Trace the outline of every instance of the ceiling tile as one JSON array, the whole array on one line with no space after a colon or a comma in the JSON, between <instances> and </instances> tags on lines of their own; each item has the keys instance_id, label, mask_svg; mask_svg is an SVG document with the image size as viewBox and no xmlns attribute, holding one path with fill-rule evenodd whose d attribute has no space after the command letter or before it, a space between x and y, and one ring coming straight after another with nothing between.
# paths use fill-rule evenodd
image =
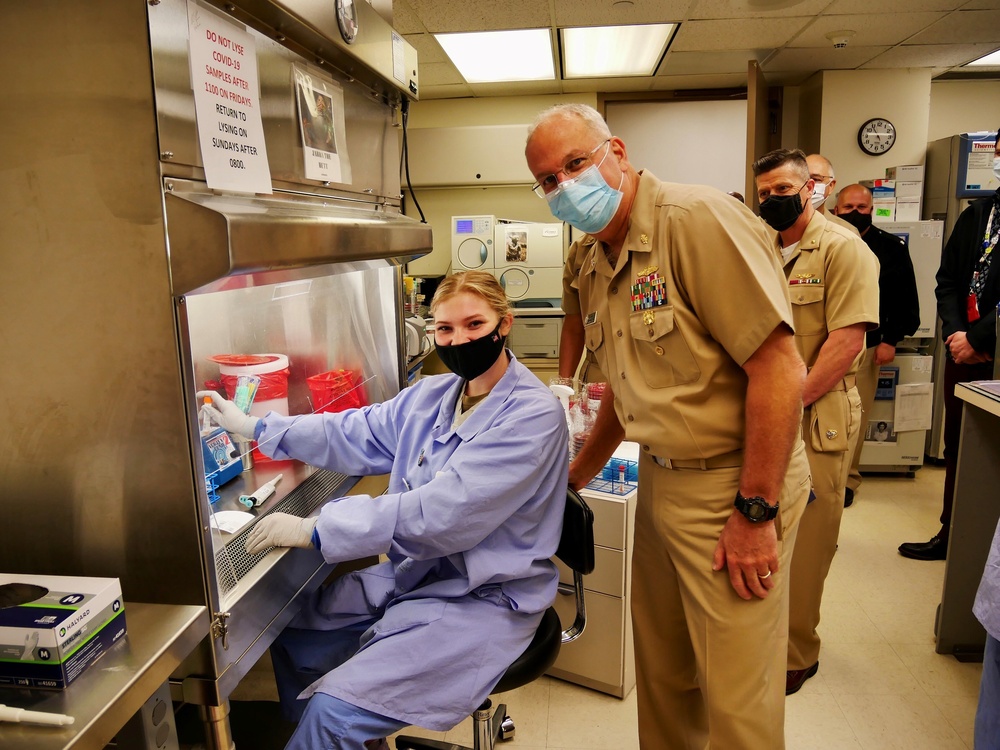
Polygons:
<instances>
[{"instance_id":1,"label":"ceiling tile","mask_svg":"<svg viewBox=\"0 0 1000 750\"><path fill-rule=\"evenodd\" d=\"M393 0L392 6L393 18L392 26L398 32L403 35L422 32L425 31L424 26L417 15L406 0Z\"/></svg>"},{"instance_id":2,"label":"ceiling tile","mask_svg":"<svg viewBox=\"0 0 1000 750\"><path fill-rule=\"evenodd\" d=\"M626 0L622 1L608 0L601 2L582 2L578 0L554 0L554 22L557 27L576 26L596 26L675 22L684 20L687 16L688 8L695 3L690 0Z\"/></svg>"},{"instance_id":3,"label":"ceiling tile","mask_svg":"<svg viewBox=\"0 0 1000 750\"><path fill-rule=\"evenodd\" d=\"M551 26L551 19L547 4L542 4L534 0L504 0L500 2L470 2L466 0L407 0L427 30L433 33L450 32L459 32L547 27Z\"/></svg>"},{"instance_id":4,"label":"ceiling tile","mask_svg":"<svg viewBox=\"0 0 1000 750\"><path fill-rule=\"evenodd\" d=\"M724 19L760 17L771 18L792 15L800 16L817 15L829 4L831 0L799 0L795 2L788 0L775 0L771 2L747 0L698 0L690 12L690 19Z\"/></svg>"},{"instance_id":5,"label":"ceiling tile","mask_svg":"<svg viewBox=\"0 0 1000 750\"><path fill-rule=\"evenodd\" d=\"M439 62L435 63L420 64L419 69L419 77L421 87L465 83L465 80L455 67L449 62Z\"/></svg>"},{"instance_id":6,"label":"ceiling tile","mask_svg":"<svg viewBox=\"0 0 1000 750\"><path fill-rule=\"evenodd\" d=\"M747 64L750 59L763 60L774 50L728 50L711 52L670 52L658 71L658 77L669 76L732 74L742 73L746 77Z\"/></svg>"},{"instance_id":7,"label":"ceiling tile","mask_svg":"<svg viewBox=\"0 0 1000 750\"><path fill-rule=\"evenodd\" d=\"M403 36L405 40L412 45L417 52L419 65L423 66L426 63L433 63L448 62L450 65L450 59L432 34L411 34Z\"/></svg>"},{"instance_id":8,"label":"ceiling tile","mask_svg":"<svg viewBox=\"0 0 1000 750\"><path fill-rule=\"evenodd\" d=\"M1000 42L1000 10L964 10L951 13L908 41L912 44L950 44Z\"/></svg>"},{"instance_id":9,"label":"ceiling tile","mask_svg":"<svg viewBox=\"0 0 1000 750\"><path fill-rule=\"evenodd\" d=\"M789 48L780 51L762 66L765 73L772 71L806 71L852 69L859 67L887 49L887 47L850 47L842 49L819 49Z\"/></svg>"},{"instance_id":10,"label":"ceiling tile","mask_svg":"<svg viewBox=\"0 0 1000 750\"><path fill-rule=\"evenodd\" d=\"M691 21L683 23L675 36L671 49L679 51L729 50L736 46L743 49L752 48L777 48L783 46L813 19L806 16L780 19L709 20L701 21Z\"/></svg>"},{"instance_id":11,"label":"ceiling tile","mask_svg":"<svg viewBox=\"0 0 1000 750\"><path fill-rule=\"evenodd\" d=\"M653 79L652 89L657 91L674 90L731 88L741 88L747 86L747 78L745 70L742 75L738 74L694 75L668 76L657 77Z\"/></svg>"},{"instance_id":12,"label":"ceiling tile","mask_svg":"<svg viewBox=\"0 0 1000 750\"><path fill-rule=\"evenodd\" d=\"M881 12L887 13L904 12L939 11L949 11L965 6L968 0L878 0L877 9ZM824 15L849 14L865 14L870 13L877 8L871 0L836 0L824 11ZM987 3L992 0L982 0Z\"/></svg>"},{"instance_id":13,"label":"ceiling tile","mask_svg":"<svg viewBox=\"0 0 1000 750\"><path fill-rule=\"evenodd\" d=\"M420 100L426 100L450 98L469 98L473 96L472 88L465 84L459 85L451 85L427 87L428 88L421 87L420 96Z\"/></svg>"},{"instance_id":14,"label":"ceiling tile","mask_svg":"<svg viewBox=\"0 0 1000 750\"><path fill-rule=\"evenodd\" d=\"M901 43L945 16L943 12L923 12L921 13L899 13L863 15L821 16L790 43L791 47L832 47L832 42L824 37L827 33L847 29L857 32L849 40L849 46L863 46L892 45Z\"/></svg>"},{"instance_id":15,"label":"ceiling tile","mask_svg":"<svg viewBox=\"0 0 1000 750\"><path fill-rule=\"evenodd\" d=\"M518 95L544 95L561 93L562 89L559 81L525 81L514 84L504 83L492 83L474 84L470 86L475 96L504 96L513 94ZM592 87L588 90L593 91Z\"/></svg>"},{"instance_id":16,"label":"ceiling tile","mask_svg":"<svg viewBox=\"0 0 1000 750\"><path fill-rule=\"evenodd\" d=\"M860 67L867 68L939 67L946 68L964 64L990 52L992 45L953 45L905 45L892 48L870 60Z\"/></svg>"}]
</instances>

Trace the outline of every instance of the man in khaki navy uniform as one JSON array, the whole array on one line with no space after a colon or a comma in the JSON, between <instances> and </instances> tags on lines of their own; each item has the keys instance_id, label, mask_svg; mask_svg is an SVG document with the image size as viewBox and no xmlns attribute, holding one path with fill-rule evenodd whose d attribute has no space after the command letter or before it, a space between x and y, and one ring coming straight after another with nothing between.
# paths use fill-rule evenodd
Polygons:
<instances>
[{"instance_id":1,"label":"man in khaki navy uniform","mask_svg":"<svg viewBox=\"0 0 1000 750\"><path fill-rule=\"evenodd\" d=\"M570 484L580 488L602 468L622 438L640 443L638 502L633 547L632 609L637 681L640 746L645 750L712 747L728 750L779 750L784 747L784 679L787 636L787 571L796 529L809 493L808 463L799 432L804 367L794 344L786 286L763 227L744 205L715 189L666 183L630 165L624 142L612 136L598 112L584 105L560 105L542 113L529 131L525 158L553 215L587 233L576 248L583 258L578 283L586 345L610 378L593 431L571 466Z\"/></svg>"},{"instance_id":2,"label":"man in khaki navy uniform","mask_svg":"<svg viewBox=\"0 0 1000 750\"><path fill-rule=\"evenodd\" d=\"M809 459L815 497L802 517L790 571L791 595L786 694L795 693L818 669L820 639L817 633L823 587L836 549L844 503L844 490L854 446L859 437L862 404L854 381L867 330L878 326L878 270L874 257L859 236L827 221L809 202L814 186L803 152L778 149L753 163L761 216L778 234L775 251L783 261L794 317L795 339L809 372L804 388L802 433Z\"/></svg>"},{"instance_id":3,"label":"man in khaki navy uniform","mask_svg":"<svg viewBox=\"0 0 1000 750\"><path fill-rule=\"evenodd\" d=\"M810 176L814 181L814 187L811 199L814 208L830 222L837 224L851 232L860 236L859 230L840 218L835 213L826 211L826 202L833 193L835 186L837 182L832 164L829 159L820 154L808 154L806 160L808 165Z\"/></svg>"},{"instance_id":4,"label":"man in khaki navy uniform","mask_svg":"<svg viewBox=\"0 0 1000 750\"><path fill-rule=\"evenodd\" d=\"M579 274L581 260L580 243L574 243L570 248L563 270L563 280L562 307L564 314L559 350L559 377L573 378L579 366L581 382L606 382L606 378L597 364L592 352L584 349L584 329L576 280ZM585 355L585 359L580 368L581 353Z\"/></svg>"}]
</instances>

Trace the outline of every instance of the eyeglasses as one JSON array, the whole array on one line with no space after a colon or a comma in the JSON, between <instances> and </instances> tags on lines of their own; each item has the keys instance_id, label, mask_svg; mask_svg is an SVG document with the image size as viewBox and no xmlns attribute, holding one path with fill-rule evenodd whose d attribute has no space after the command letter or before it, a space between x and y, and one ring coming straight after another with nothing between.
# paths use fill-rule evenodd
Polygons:
<instances>
[{"instance_id":1,"label":"eyeglasses","mask_svg":"<svg viewBox=\"0 0 1000 750\"><path fill-rule=\"evenodd\" d=\"M552 192L558 187L559 181L557 176L562 173L568 178L574 177L593 164L592 155L612 140L609 138L604 140L583 156L576 156L567 161L562 169L543 178L532 186L532 190L540 197L544 198L547 194Z\"/></svg>"},{"instance_id":2,"label":"eyeglasses","mask_svg":"<svg viewBox=\"0 0 1000 750\"><path fill-rule=\"evenodd\" d=\"M832 180L832 176L828 176L816 174L811 174L810 176L813 180L821 183L825 185L830 183L828 182Z\"/></svg>"}]
</instances>

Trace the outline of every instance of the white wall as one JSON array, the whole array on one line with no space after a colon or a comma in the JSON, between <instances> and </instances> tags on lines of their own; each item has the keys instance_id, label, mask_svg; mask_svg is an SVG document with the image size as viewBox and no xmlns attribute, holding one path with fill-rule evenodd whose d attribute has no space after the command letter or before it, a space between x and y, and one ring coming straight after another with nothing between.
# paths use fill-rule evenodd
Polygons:
<instances>
[{"instance_id":1,"label":"white wall","mask_svg":"<svg viewBox=\"0 0 1000 750\"><path fill-rule=\"evenodd\" d=\"M743 100L728 100L675 102L608 102L606 118L612 133L625 141L630 161L636 169L648 169L662 181L711 185L725 192L734 191L743 192L745 180L747 114L747 101Z\"/></svg>"},{"instance_id":2,"label":"white wall","mask_svg":"<svg viewBox=\"0 0 1000 750\"><path fill-rule=\"evenodd\" d=\"M826 71L822 73L822 115L820 152L833 163L839 188L864 179L884 177L885 169L892 166L924 163L928 138L928 115L930 107L931 73L929 69ZM863 122L876 117L886 118L896 126L897 141L889 151L878 156L867 155L858 146L857 133ZM803 106L803 117L808 114Z\"/></svg>"},{"instance_id":3,"label":"white wall","mask_svg":"<svg viewBox=\"0 0 1000 750\"><path fill-rule=\"evenodd\" d=\"M505 186L456 185L445 188L415 188L416 197L433 232L433 252L407 265L407 273L419 276L443 275L449 272L451 263L450 217L454 215L482 214L527 221L553 221L546 202L530 190L531 176L525 164L523 185ZM432 100L411 105L408 126L410 139L415 130L426 128L456 128L504 125L523 126L526 138L527 127L541 110L556 104L578 102L597 107L597 93L585 93L571 96L492 97L469 99ZM524 164L523 139L518 143L508 142L503 151L498 151L497 144L485 139L479 150L493 159L520 165ZM408 190L404 189L404 208L407 216L420 217ZM435 158L450 159L450 155L443 151ZM411 177L416 185L421 178L411 171ZM491 129L484 127L482 132L488 136Z\"/></svg>"},{"instance_id":4,"label":"white wall","mask_svg":"<svg viewBox=\"0 0 1000 750\"><path fill-rule=\"evenodd\" d=\"M996 130L1000 125L1000 81L940 81L931 83L930 114L928 132L928 141L944 138L960 133L983 130Z\"/></svg>"}]
</instances>

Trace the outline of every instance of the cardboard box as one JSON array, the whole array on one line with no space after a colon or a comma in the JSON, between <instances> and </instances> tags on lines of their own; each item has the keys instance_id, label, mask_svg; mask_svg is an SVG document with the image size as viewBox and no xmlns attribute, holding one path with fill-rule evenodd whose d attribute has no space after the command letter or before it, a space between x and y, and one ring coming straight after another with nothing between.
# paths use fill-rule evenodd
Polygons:
<instances>
[{"instance_id":1,"label":"cardboard box","mask_svg":"<svg viewBox=\"0 0 1000 750\"><path fill-rule=\"evenodd\" d=\"M895 196L897 199L902 198L922 198L923 190L923 181L896 181L896 189Z\"/></svg>"},{"instance_id":2,"label":"cardboard box","mask_svg":"<svg viewBox=\"0 0 1000 750\"><path fill-rule=\"evenodd\" d=\"M895 198L895 181L883 179L862 180L860 184L868 188L871 192L874 199L891 198Z\"/></svg>"},{"instance_id":3,"label":"cardboard box","mask_svg":"<svg viewBox=\"0 0 1000 750\"><path fill-rule=\"evenodd\" d=\"M901 222L904 221L921 221L921 198L897 198L896 202L895 221Z\"/></svg>"},{"instance_id":4,"label":"cardboard box","mask_svg":"<svg viewBox=\"0 0 1000 750\"><path fill-rule=\"evenodd\" d=\"M0 687L64 689L126 633L125 608L118 579L0 574Z\"/></svg>"},{"instance_id":5,"label":"cardboard box","mask_svg":"<svg viewBox=\"0 0 1000 750\"><path fill-rule=\"evenodd\" d=\"M898 181L923 181L924 177L924 165L905 165L901 166L890 167L886 169L886 178Z\"/></svg>"},{"instance_id":6,"label":"cardboard box","mask_svg":"<svg viewBox=\"0 0 1000 750\"><path fill-rule=\"evenodd\" d=\"M872 216L873 222L878 223L891 222L896 220L895 215L896 199L893 198L889 199L873 199L872 204Z\"/></svg>"}]
</instances>

